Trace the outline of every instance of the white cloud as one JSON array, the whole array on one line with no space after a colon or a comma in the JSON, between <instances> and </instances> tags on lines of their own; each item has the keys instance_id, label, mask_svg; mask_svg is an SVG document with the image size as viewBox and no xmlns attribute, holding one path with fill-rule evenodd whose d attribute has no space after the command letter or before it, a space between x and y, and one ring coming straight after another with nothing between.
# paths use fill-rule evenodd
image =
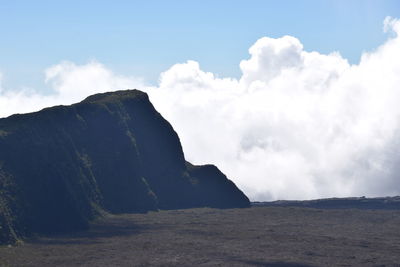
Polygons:
<instances>
[{"instance_id":1,"label":"white cloud","mask_svg":"<svg viewBox=\"0 0 400 267\"><path fill-rule=\"evenodd\" d=\"M249 83L257 80L266 82L279 74L286 69L301 67L301 54L303 46L298 39L290 36L286 36L277 39L265 37L258 40L249 50L251 57L249 60L244 60L240 63L240 67L243 73L242 81Z\"/></svg>"},{"instance_id":2,"label":"white cloud","mask_svg":"<svg viewBox=\"0 0 400 267\"><path fill-rule=\"evenodd\" d=\"M117 75L99 63L93 62L82 65L65 62L46 69L46 82L54 91L53 95L43 96L36 92L23 91L11 93L0 92L0 116L37 109L49 105L75 102L93 93L136 87L147 91L154 105L172 124L180 136L186 156L193 163L215 163L254 200L281 199L300 199L339 196L367 195L371 196L400 194L400 136L400 110L397 103L400 97L400 23L398 19L388 18L384 20L384 30L394 33L385 43L374 51L363 54L359 65L350 65L338 52L327 55L305 51L299 39L289 36L275 39L264 37L257 41L249 50L250 58L239 63L243 74L240 79L216 77L213 73L203 71L197 62L193 61L175 65L160 75L159 87L144 87L143 82L135 78Z\"/></svg>"},{"instance_id":3,"label":"white cloud","mask_svg":"<svg viewBox=\"0 0 400 267\"><path fill-rule=\"evenodd\" d=\"M80 101L84 97L96 93L117 90L121 88L143 87L144 85L143 81L140 79L132 77L125 77L114 73L101 64L95 61L87 64L78 66L70 62L63 62L60 64L48 68L45 72L46 77L45 81L56 91L58 95L62 96L72 102Z\"/></svg>"},{"instance_id":4,"label":"white cloud","mask_svg":"<svg viewBox=\"0 0 400 267\"><path fill-rule=\"evenodd\" d=\"M32 89L12 90L5 92L0 91L0 117L4 117L16 113L23 113L36 111L49 106L62 104L66 105L81 101L89 95L102 92L118 90L122 88L141 88L145 86L143 80L133 77L126 77L118 75L114 73L103 65L95 61L82 65L77 65L71 62L64 61L59 64L52 66L45 70L45 82L49 85L52 90L52 94L44 95L37 91Z\"/></svg>"},{"instance_id":5,"label":"white cloud","mask_svg":"<svg viewBox=\"0 0 400 267\"><path fill-rule=\"evenodd\" d=\"M216 78L213 74L202 71L197 63L192 61L175 65L161 75L160 87L149 90L152 101L173 125L180 135L187 158L196 163L214 162L225 172L254 200L294 198L313 198L335 196L367 195L371 196L400 194L400 179L397 175L400 161L399 133L400 111L397 104L400 97L400 61L395 59L400 58L399 21L389 18L385 20L385 30L395 32L394 37L374 51L364 54L359 65L351 65L337 53L326 55L315 52L306 52L298 39L288 36L276 39L263 37L249 49L250 58L239 63L243 73L240 80Z\"/></svg>"},{"instance_id":6,"label":"white cloud","mask_svg":"<svg viewBox=\"0 0 400 267\"><path fill-rule=\"evenodd\" d=\"M393 18L389 16L384 19L384 32L386 32L393 31L393 32L398 34L400 31L400 26L399 19Z\"/></svg>"}]
</instances>

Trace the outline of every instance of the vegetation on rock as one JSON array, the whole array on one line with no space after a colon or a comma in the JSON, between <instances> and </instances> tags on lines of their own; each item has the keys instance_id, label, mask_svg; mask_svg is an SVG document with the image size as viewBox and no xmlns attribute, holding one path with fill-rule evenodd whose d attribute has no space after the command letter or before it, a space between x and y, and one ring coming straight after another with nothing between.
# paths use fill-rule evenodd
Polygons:
<instances>
[{"instance_id":1,"label":"vegetation on rock","mask_svg":"<svg viewBox=\"0 0 400 267\"><path fill-rule=\"evenodd\" d=\"M94 95L81 102L70 106L57 106L33 113L13 115L7 118L0 119L0 242L11 242L17 238L33 232L46 233L84 229L93 218L105 211L113 213L146 212L152 210L197 207L212 207L223 208L246 207L250 205L248 198L213 165L194 166L185 161L179 138L171 126L154 108L145 93L137 90L128 90Z\"/></svg>"}]
</instances>

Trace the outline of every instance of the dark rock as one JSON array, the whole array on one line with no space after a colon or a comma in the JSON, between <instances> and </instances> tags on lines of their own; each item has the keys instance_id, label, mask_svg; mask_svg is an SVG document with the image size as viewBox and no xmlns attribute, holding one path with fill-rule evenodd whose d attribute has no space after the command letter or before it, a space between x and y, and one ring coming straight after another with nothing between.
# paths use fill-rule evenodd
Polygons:
<instances>
[{"instance_id":1,"label":"dark rock","mask_svg":"<svg viewBox=\"0 0 400 267\"><path fill-rule=\"evenodd\" d=\"M32 232L46 233L84 229L90 220L104 211L114 213L145 212L150 210L201 207L205 206L223 208L246 207L250 205L247 197L213 165L194 166L185 161L179 138L173 128L154 108L145 93L137 90L127 90L90 96L80 103L69 106L57 106L33 113L13 115L0 121L0 242L8 242Z\"/></svg>"}]
</instances>

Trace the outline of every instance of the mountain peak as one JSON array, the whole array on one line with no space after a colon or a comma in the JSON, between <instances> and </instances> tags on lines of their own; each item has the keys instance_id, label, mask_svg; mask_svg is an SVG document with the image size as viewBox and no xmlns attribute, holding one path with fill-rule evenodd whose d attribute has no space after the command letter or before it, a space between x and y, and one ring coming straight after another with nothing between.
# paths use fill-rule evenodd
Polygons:
<instances>
[{"instance_id":1,"label":"mountain peak","mask_svg":"<svg viewBox=\"0 0 400 267\"><path fill-rule=\"evenodd\" d=\"M54 232L75 230L84 228L92 219L105 211L113 213L146 212L150 210L201 207L232 208L249 206L249 200L227 177L214 166L194 166L186 162L178 136L170 124L155 110L146 93L136 90L126 90L93 95L78 104L48 108L38 112L9 117L0 120L0 243L34 232Z\"/></svg>"},{"instance_id":2,"label":"mountain peak","mask_svg":"<svg viewBox=\"0 0 400 267\"><path fill-rule=\"evenodd\" d=\"M129 89L125 90L122 90L110 92L102 93L95 94L88 97L81 102L82 103L89 102L93 103L94 102L107 102L120 101L126 99L130 99L134 98L139 99L147 99L148 101L148 96L145 92L135 89Z\"/></svg>"}]
</instances>

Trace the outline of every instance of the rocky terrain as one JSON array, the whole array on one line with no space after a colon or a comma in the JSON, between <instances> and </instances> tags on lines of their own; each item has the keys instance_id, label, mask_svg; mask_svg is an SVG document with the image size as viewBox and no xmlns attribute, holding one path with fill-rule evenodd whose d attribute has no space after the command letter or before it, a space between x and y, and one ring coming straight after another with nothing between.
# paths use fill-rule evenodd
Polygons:
<instances>
[{"instance_id":1,"label":"rocky terrain","mask_svg":"<svg viewBox=\"0 0 400 267\"><path fill-rule=\"evenodd\" d=\"M335 209L323 209L292 207L261 207L257 206L246 209L216 209L204 208L150 212L146 214L126 214L106 216L91 223L89 230L65 235L38 236L18 246L0 246L0 266L261 266L284 267L337 266L400 266L400 210Z\"/></svg>"},{"instance_id":2,"label":"rocky terrain","mask_svg":"<svg viewBox=\"0 0 400 267\"><path fill-rule=\"evenodd\" d=\"M400 197L366 198L335 198L304 201L253 202L251 209L249 199L214 165L195 166L185 160L179 138L171 126L154 108L145 93L135 90L117 92L94 95L75 105L53 107L35 113L16 115L0 120L0 267L7 266L273 266L400 266Z\"/></svg>"},{"instance_id":3,"label":"rocky terrain","mask_svg":"<svg viewBox=\"0 0 400 267\"><path fill-rule=\"evenodd\" d=\"M69 106L57 106L33 113L13 115L7 118L0 119L0 243L10 243L34 233L56 233L66 231L75 231L87 228L91 220L106 213L116 214L120 213L143 212L161 209L172 209L202 207L227 208L246 207L250 205L248 198L213 165L194 166L185 160L179 138L169 123L156 111L145 93L137 90L127 90L94 95L79 103Z\"/></svg>"},{"instance_id":4,"label":"rocky terrain","mask_svg":"<svg viewBox=\"0 0 400 267\"><path fill-rule=\"evenodd\" d=\"M372 198L360 197L338 198L332 198L309 200L302 201L292 200L282 200L267 202L252 202L253 206L260 206L283 207L307 207L329 209L375 209L396 210L400 210L400 196L396 196L394 197L380 197Z\"/></svg>"}]
</instances>

